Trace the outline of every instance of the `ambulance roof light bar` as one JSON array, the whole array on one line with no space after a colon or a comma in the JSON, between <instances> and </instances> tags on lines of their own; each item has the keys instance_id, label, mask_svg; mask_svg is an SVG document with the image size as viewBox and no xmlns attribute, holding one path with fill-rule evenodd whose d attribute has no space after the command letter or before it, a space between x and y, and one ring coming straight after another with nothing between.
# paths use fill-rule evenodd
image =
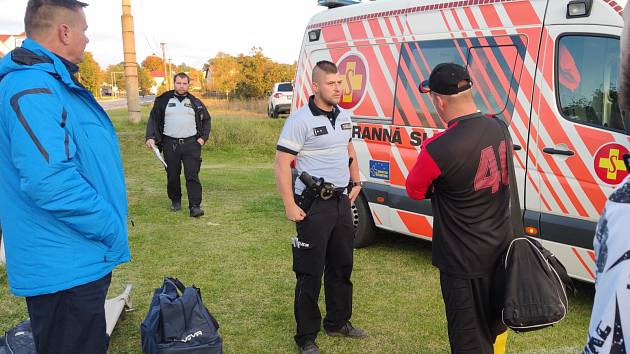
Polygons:
<instances>
[{"instance_id":1,"label":"ambulance roof light bar","mask_svg":"<svg viewBox=\"0 0 630 354\"><path fill-rule=\"evenodd\" d=\"M567 7L567 11L566 18L568 19L573 18L577 18L586 17L590 16L591 9L593 4L592 0L573 0L568 3Z\"/></svg>"},{"instance_id":2,"label":"ambulance roof light bar","mask_svg":"<svg viewBox=\"0 0 630 354\"><path fill-rule=\"evenodd\" d=\"M360 0L318 0L318 5L328 7L329 9L344 6L351 5L355 4L360 3Z\"/></svg>"}]
</instances>

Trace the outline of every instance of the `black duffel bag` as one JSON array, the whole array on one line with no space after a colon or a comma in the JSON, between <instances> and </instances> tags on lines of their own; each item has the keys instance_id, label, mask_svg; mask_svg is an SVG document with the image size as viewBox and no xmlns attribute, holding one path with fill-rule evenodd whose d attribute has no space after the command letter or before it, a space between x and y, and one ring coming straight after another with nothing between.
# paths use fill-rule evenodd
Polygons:
<instances>
[{"instance_id":1,"label":"black duffel bag","mask_svg":"<svg viewBox=\"0 0 630 354\"><path fill-rule=\"evenodd\" d=\"M513 144L504 121L496 119L502 125L505 139L508 144L507 155L509 182L511 220L514 238L501 258L502 262L498 265L495 281L501 285L504 292L501 309L502 320L505 325L516 332L524 332L536 330L551 326L564 318L568 311L568 299L567 292L575 292L573 284L561 262L535 239L523 236L524 228L513 162Z\"/></svg>"},{"instance_id":2,"label":"black duffel bag","mask_svg":"<svg viewBox=\"0 0 630 354\"><path fill-rule=\"evenodd\" d=\"M565 267L556 259L554 255L542 246L537 240L520 236L512 241L504 257L504 278L505 290L502 313L502 320L505 325L517 332L524 332L536 330L551 326L564 318L568 311L568 300L567 293L576 291L566 271Z\"/></svg>"},{"instance_id":3,"label":"black duffel bag","mask_svg":"<svg viewBox=\"0 0 630 354\"><path fill-rule=\"evenodd\" d=\"M140 328L143 353L150 354L185 353L190 354L222 354L223 341L218 332L219 325L203 304L199 289L193 286L185 287L178 279L166 277L164 281L162 287L155 290L148 313Z\"/></svg>"}]
</instances>

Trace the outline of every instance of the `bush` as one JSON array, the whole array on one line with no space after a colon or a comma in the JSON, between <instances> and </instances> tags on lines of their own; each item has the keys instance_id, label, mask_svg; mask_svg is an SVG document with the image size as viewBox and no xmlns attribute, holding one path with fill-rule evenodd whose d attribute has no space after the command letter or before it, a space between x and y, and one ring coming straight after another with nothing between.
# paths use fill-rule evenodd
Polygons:
<instances>
[{"instance_id":1,"label":"bush","mask_svg":"<svg viewBox=\"0 0 630 354\"><path fill-rule=\"evenodd\" d=\"M228 100L224 98L210 98L203 100L211 114L213 111L218 112L225 112L229 111L234 112L242 112L266 114L267 110L267 101L264 99L232 99Z\"/></svg>"},{"instance_id":2,"label":"bush","mask_svg":"<svg viewBox=\"0 0 630 354\"><path fill-rule=\"evenodd\" d=\"M215 150L243 150L248 153L274 155L277 140L285 120L281 119L268 119L266 116L240 112L227 112L208 107L212 118L212 129L209 140L204 148ZM143 106L141 114L142 120L140 124L133 124L127 121L127 113L125 109L112 110L108 112L116 128L120 135L133 135L139 144L144 144L144 137L150 106Z\"/></svg>"},{"instance_id":3,"label":"bush","mask_svg":"<svg viewBox=\"0 0 630 354\"><path fill-rule=\"evenodd\" d=\"M250 152L269 154L274 152L278 137L285 120L273 120L269 119L221 116L220 115L213 118L211 135L207 145L212 148L225 149L244 149Z\"/></svg>"}]
</instances>

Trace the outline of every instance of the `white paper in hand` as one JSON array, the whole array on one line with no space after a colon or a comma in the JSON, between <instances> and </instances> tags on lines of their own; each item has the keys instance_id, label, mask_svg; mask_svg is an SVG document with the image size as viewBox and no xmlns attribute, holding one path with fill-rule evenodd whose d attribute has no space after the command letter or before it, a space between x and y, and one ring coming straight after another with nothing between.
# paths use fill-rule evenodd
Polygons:
<instances>
[{"instance_id":1,"label":"white paper in hand","mask_svg":"<svg viewBox=\"0 0 630 354\"><path fill-rule=\"evenodd\" d=\"M163 164L166 169L167 167L167 165L160 152L157 147L153 146L153 150L157 159Z\"/></svg>"}]
</instances>

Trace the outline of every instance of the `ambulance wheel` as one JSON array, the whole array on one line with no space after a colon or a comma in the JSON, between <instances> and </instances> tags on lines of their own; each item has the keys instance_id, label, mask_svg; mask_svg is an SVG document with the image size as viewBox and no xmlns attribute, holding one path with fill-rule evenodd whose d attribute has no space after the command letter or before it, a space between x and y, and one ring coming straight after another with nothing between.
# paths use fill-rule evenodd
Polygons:
<instances>
[{"instance_id":1,"label":"ambulance wheel","mask_svg":"<svg viewBox=\"0 0 630 354\"><path fill-rule=\"evenodd\" d=\"M366 247L374 243L376 239L376 228L368 205L363 195L359 195L355 202L352 205L352 212L355 235L354 240L354 247L355 249Z\"/></svg>"}]
</instances>

